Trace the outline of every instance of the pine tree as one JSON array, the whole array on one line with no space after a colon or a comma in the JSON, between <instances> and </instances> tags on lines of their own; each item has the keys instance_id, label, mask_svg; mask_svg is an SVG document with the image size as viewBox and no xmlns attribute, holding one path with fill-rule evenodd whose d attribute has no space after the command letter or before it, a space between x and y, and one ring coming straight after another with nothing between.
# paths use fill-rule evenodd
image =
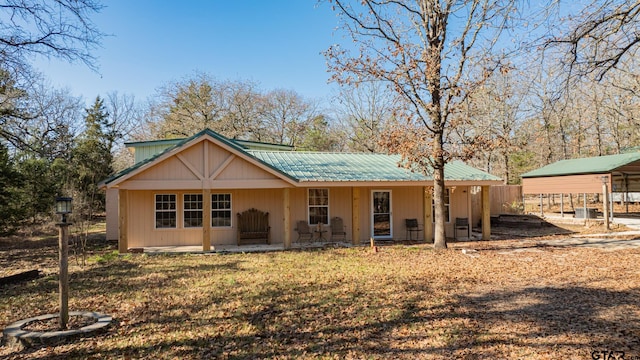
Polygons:
<instances>
[{"instance_id":1,"label":"pine tree","mask_svg":"<svg viewBox=\"0 0 640 360\"><path fill-rule=\"evenodd\" d=\"M6 234L11 232L17 227L24 216L24 208L19 200L19 190L22 180L20 173L15 170L15 167L8 154L7 148L4 144L0 143L0 234Z\"/></svg>"},{"instance_id":2,"label":"pine tree","mask_svg":"<svg viewBox=\"0 0 640 360\"><path fill-rule=\"evenodd\" d=\"M85 128L78 138L73 153L73 166L76 175L74 181L82 199L78 199L78 204L87 204L89 218L97 210L104 210L105 202L104 194L99 189L96 183L112 174L112 156L111 149L115 140L116 134L108 131L110 130L109 115L105 108L103 99L98 96L92 106L86 109Z\"/></svg>"}]
</instances>

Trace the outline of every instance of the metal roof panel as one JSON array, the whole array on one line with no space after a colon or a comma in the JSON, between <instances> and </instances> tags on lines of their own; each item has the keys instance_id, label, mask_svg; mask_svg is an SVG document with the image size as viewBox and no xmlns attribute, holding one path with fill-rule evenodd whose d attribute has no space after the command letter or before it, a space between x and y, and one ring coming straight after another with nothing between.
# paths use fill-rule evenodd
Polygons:
<instances>
[{"instance_id":1,"label":"metal roof panel","mask_svg":"<svg viewBox=\"0 0 640 360\"><path fill-rule=\"evenodd\" d=\"M561 176L568 175L589 174L608 173L616 169L626 165L640 160L640 151L633 153L628 153L612 155L564 160L559 161L521 175L523 178L540 177Z\"/></svg>"}]
</instances>

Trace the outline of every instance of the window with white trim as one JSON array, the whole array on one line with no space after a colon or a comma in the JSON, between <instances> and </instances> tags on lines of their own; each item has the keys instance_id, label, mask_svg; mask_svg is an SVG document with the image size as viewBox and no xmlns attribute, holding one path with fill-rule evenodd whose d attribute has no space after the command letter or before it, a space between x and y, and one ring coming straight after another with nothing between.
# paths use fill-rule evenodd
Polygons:
<instances>
[{"instance_id":1,"label":"window with white trim","mask_svg":"<svg viewBox=\"0 0 640 360\"><path fill-rule=\"evenodd\" d=\"M450 190L449 188L445 188L444 202L445 204L445 222L449 223L450 221ZM432 192L432 221L435 222L435 199Z\"/></svg>"},{"instance_id":2,"label":"window with white trim","mask_svg":"<svg viewBox=\"0 0 640 360\"><path fill-rule=\"evenodd\" d=\"M211 227L231 227L232 211L231 194L227 193L223 193L219 194L211 194Z\"/></svg>"},{"instance_id":3,"label":"window with white trim","mask_svg":"<svg viewBox=\"0 0 640 360\"><path fill-rule=\"evenodd\" d=\"M329 223L329 189L308 189L308 204L309 224L314 225L319 224L317 223L328 225Z\"/></svg>"},{"instance_id":4,"label":"window with white trim","mask_svg":"<svg viewBox=\"0 0 640 360\"><path fill-rule=\"evenodd\" d=\"M203 194L183 194L183 223L185 228L202 227L203 223Z\"/></svg>"},{"instance_id":5,"label":"window with white trim","mask_svg":"<svg viewBox=\"0 0 640 360\"><path fill-rule=\"evenodd\" d=\"M177 221L176 198L176 194L155 194L155 228L176 228Z\"/></svg>"}]
</instances>

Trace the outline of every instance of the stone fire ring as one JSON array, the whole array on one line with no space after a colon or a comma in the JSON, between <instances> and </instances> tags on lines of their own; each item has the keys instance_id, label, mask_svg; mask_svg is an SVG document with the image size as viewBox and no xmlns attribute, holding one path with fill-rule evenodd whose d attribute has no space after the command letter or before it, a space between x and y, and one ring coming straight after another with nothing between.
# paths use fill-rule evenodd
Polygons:
<instances>
[{"instance_id":1,"label":"stone fire ring","mask_svg":"<svg viewBox=\"0 0 640 360\"><path fill-rule=\"evenodd\" d=\"M22 345L26 347L63 343L68 339L75 337L82 337L97 333L105 329L111 324L112 320L111 316L95 312L71 311L68 316L79 316L96 319L96 322L78 329L41 332L22 330L28 325L34 322L47 320L60 317L60 314L47 314L18 321L13 323L4 329L3 336L8 345Z\"/></svg>"}]
</instances>

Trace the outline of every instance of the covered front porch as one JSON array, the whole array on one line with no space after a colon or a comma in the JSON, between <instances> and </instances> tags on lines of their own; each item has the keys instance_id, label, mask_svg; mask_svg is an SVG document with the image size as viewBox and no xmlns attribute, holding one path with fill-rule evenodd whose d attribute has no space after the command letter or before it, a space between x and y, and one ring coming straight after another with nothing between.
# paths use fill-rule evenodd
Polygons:
<instances>
[{"instance_id":1,"label":"covered front porch","mask_svg":"<svg viewBox=\"0 0 640 360\"><path fill-rule=\"evenodd\" d=\"M267 251L302 248L322 247L335 245L344 246L369 245L371 239L396 243L405 241L405 218L417 218L422 231L412 239L429 243L433 241L434 225L432 218L433 211L432 188L428 186L414 187L395 187L382 191L390 196L388 222L389 237L375 236L377 230L375 220L379 214L373 212L374 204L373 195L381 192L372 187L330 188L330 215L344 218L347 234L341 242L325 241L311 241L307 243L299 243L295 224L301 220L306 220L307 189L284 188L267 191L232 191L233 198L240 209L254 206L258 194L269 193L272 199L261 206L271 213L270 223L273 241L271 246L266 244L236 246L233 241L217 241L222 233L231 239L235 238L236 224L219 231L209 226L187 229L194 239L189 243L166 242L165 244L151 240L156 237L166 237L172 233L165 230L153 229L151 219L133 224L128 221L133 213L140 220L145 213L148 218L153 213L150 209L138 206L149 206L152 193L147 194L126 189L116 189L119 218L119 252L124 253L147 249L145 252L177 251L176 249L188 249L187 252L198 251L204 252L219 251L232 251L249 252L254 248ZM471 184L458 182L453 186L449 186L451 203L447 205L450 212L449 221L445 224L448 238L472 238L471 233L475 224L471 223L467 229L461 231L455 228L455 221L458 216L473 220L471 201ZM480 225L482 229L480 238L484 240L490 239L490 185L478 186L481 190ZM146 241L128 241L132 238L142 238L136 233L142 224L147 224L148 230L145 237ZM211 210L204 201L204 224L208 224ZM204 198L210 197L210 190L205 189ZM330 226L322 225L325 233L330 230Z\"/></svg>"}]
</instances>

